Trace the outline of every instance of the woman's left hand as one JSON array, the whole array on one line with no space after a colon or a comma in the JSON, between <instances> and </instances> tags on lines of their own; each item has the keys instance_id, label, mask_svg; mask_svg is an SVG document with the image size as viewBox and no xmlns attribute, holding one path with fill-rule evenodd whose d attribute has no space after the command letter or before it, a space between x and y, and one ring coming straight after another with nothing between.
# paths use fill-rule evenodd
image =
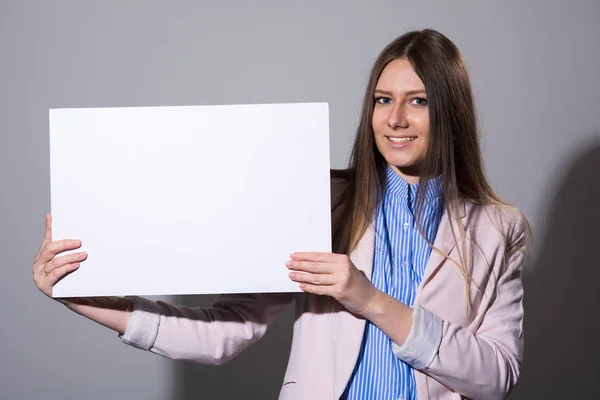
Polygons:
<instances>
[{"instance_id":1,"label":"woman's left hand","mask_svg":"<svg viewBox=\"0 0 600 400\"><path fill-rule=\"evenodd\" d=\"M319 295L327 295L333 297L351 312L363 316L376 296L378 291L359 269L358 270L347 255L328 253L304 253L300 252L291 254L290 259L285 265L291 270L290 277L293 281L300 283L300 287L303 291Z\"/></svg>"}]
</instances>

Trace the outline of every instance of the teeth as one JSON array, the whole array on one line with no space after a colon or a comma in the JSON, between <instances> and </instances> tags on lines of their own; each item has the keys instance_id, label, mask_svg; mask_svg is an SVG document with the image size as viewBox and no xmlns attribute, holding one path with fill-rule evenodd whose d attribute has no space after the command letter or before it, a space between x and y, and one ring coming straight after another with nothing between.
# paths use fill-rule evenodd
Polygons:
<instances>
[{"instance_id":1,"label":"teeth","mask_svg":"<svg viewBox=\"0 0 600 400\"><path fill-rule=\"evenodd\" d=\"M416 137L388 137L391 141L400 143L404 142L408 142L412 141L416 139Z\"/></svg>"}]
</instances>

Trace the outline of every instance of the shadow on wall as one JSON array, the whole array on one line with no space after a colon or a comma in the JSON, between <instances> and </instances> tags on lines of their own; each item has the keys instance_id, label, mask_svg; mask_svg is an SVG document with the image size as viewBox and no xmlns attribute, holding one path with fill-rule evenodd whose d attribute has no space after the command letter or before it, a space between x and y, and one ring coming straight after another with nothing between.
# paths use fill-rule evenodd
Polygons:
<instances>
[{"instance_id":1,"label":"shadow on wall","mask_svg":"<svg viewBox=\"0 0 600 400\"><path fill-rule=\"evenodd\" d=\"M525 274L525 351L523 368L520 380L509 400L528 399L600 399L600 346L599 342L600 326L600 142L588 148L568 169L562 182L558 182L557 191L551 207L544 235L536 238L537 256L533 262L534 272Z\"/></svg>"},{"instance_id":2,"label":"shadow on wall","mask_svg":"<svg viewBox=\"0 0 600 400\"><path fill-rule=\"evenodd\" d=\"M265 336L258 342L248 348L233 360L221 366L205 366L191 362L173 361L173 399L183 400L212 399L277 399L282 385L291 346L292 330L294 319L294 311L293 304L287 306L269 328ZM178 296L170 299L170 303L194 307L210 307L220 296Z\"/></svg>"},{"instance_id":3,"label":"shadow on wall","mask_svg":"<svg viewBox=\"0 0 600 400\"><path fill-rule=\"evenodd\" d=\"M536 238L537 256L533 262L534 273L525 273L525 358L520 380L509 400L534 399L585 399L600 398L600 346L598 340L600 330L600 142L582 154L569 168L558 186L549 214L544 235ZM293 307L288 306L273 324L264 338L227 364L218 367L204 366L188 362L174 362L173 398L182 400L201 399L277 399L289 355L294 314ZM173 303L191 306L210 306L218 296L186 296L173 299Z\"/></svg>"}]
</instances>

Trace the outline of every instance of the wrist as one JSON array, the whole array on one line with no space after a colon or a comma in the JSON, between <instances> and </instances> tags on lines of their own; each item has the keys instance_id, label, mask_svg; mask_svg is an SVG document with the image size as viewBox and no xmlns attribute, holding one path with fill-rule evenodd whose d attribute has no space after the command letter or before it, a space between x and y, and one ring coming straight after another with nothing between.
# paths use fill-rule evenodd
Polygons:
<instances>
[{"instance_id":1,"label":"wrist","mask_svg":"<svg viewBox=\"0 0 600 400\"><path fill-rule=\"evenodd\" d=\"M128 312L133 311L133 300L129 298L113 296L108 297L90 297L66 298L54 299L75 312L83 306L86 306L94 308L107 309Z\"/></svg>"},{"instance_id":2,"label":"wrist","mask_svg":"<svg viewBox=\"0 0 600 400\"><path fill-rule=\"evenodd\" d=\"M369 296L369 298L361 314L364 318L370 321L374 321L383 316L385 307L384 304L386 300L387 295L375 287L372 287L372 292Z\"/></svg>"},{"instance_id":3,"label":"wrist","mask_svg":"<svg viewBox=\"0 0 600 400\"><path fill-rule=\"evenodd\" d=\"M77 311L77 307L79 306L79 303L77 298L55 298L54 300L68 308L73 311Z\"/></svg>"},{"instance_id":4,"label":"wrist","mask_svg":"<svg viewBox=\"0 0 600 400\"><path fill-rule=\"evenodd\" d=\"M412 327L413 313L412 308L392 297L380 291L377 294L372 300L364 317L374 324L396 343L400 345L404 343Z\"/></svg>"}]
</instances>

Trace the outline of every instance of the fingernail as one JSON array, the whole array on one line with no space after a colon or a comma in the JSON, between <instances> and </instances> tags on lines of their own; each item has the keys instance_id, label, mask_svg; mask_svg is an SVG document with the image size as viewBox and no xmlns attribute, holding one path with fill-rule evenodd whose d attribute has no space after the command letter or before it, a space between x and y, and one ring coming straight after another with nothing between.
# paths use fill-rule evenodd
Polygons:
<instances>
[{"instance_id":1,"label":"fingernail","mask_svg":"<svg viewBox=\"0 0 600 400\"><path fill-rule=\"evenodd\" d=\"M71 240L71 243L74 244L79 244L80 242L81 241L74 239L76 240Z\"/></svg>"},{"instance_id":2,"label":"fingernail","mask_svg":"<svg viewBox=\"0 0 600 400\"><path fill-rule=\"evenodd\" d=\"M291 267L293 263L290 259L289 261L288 261L284 264L288 267Z\"/></svg>"},{"instance_id":3,"label":"fingernail","mask_svg":"<svg viewBox=\"0 0 600 400\"><path fill-rule=\"evenodd\" d=\"M81 258L85 258L87 255L87 253L85 252L81 252L80 254L79 252L79 257Z\"/></svg>"}]
</instances>

